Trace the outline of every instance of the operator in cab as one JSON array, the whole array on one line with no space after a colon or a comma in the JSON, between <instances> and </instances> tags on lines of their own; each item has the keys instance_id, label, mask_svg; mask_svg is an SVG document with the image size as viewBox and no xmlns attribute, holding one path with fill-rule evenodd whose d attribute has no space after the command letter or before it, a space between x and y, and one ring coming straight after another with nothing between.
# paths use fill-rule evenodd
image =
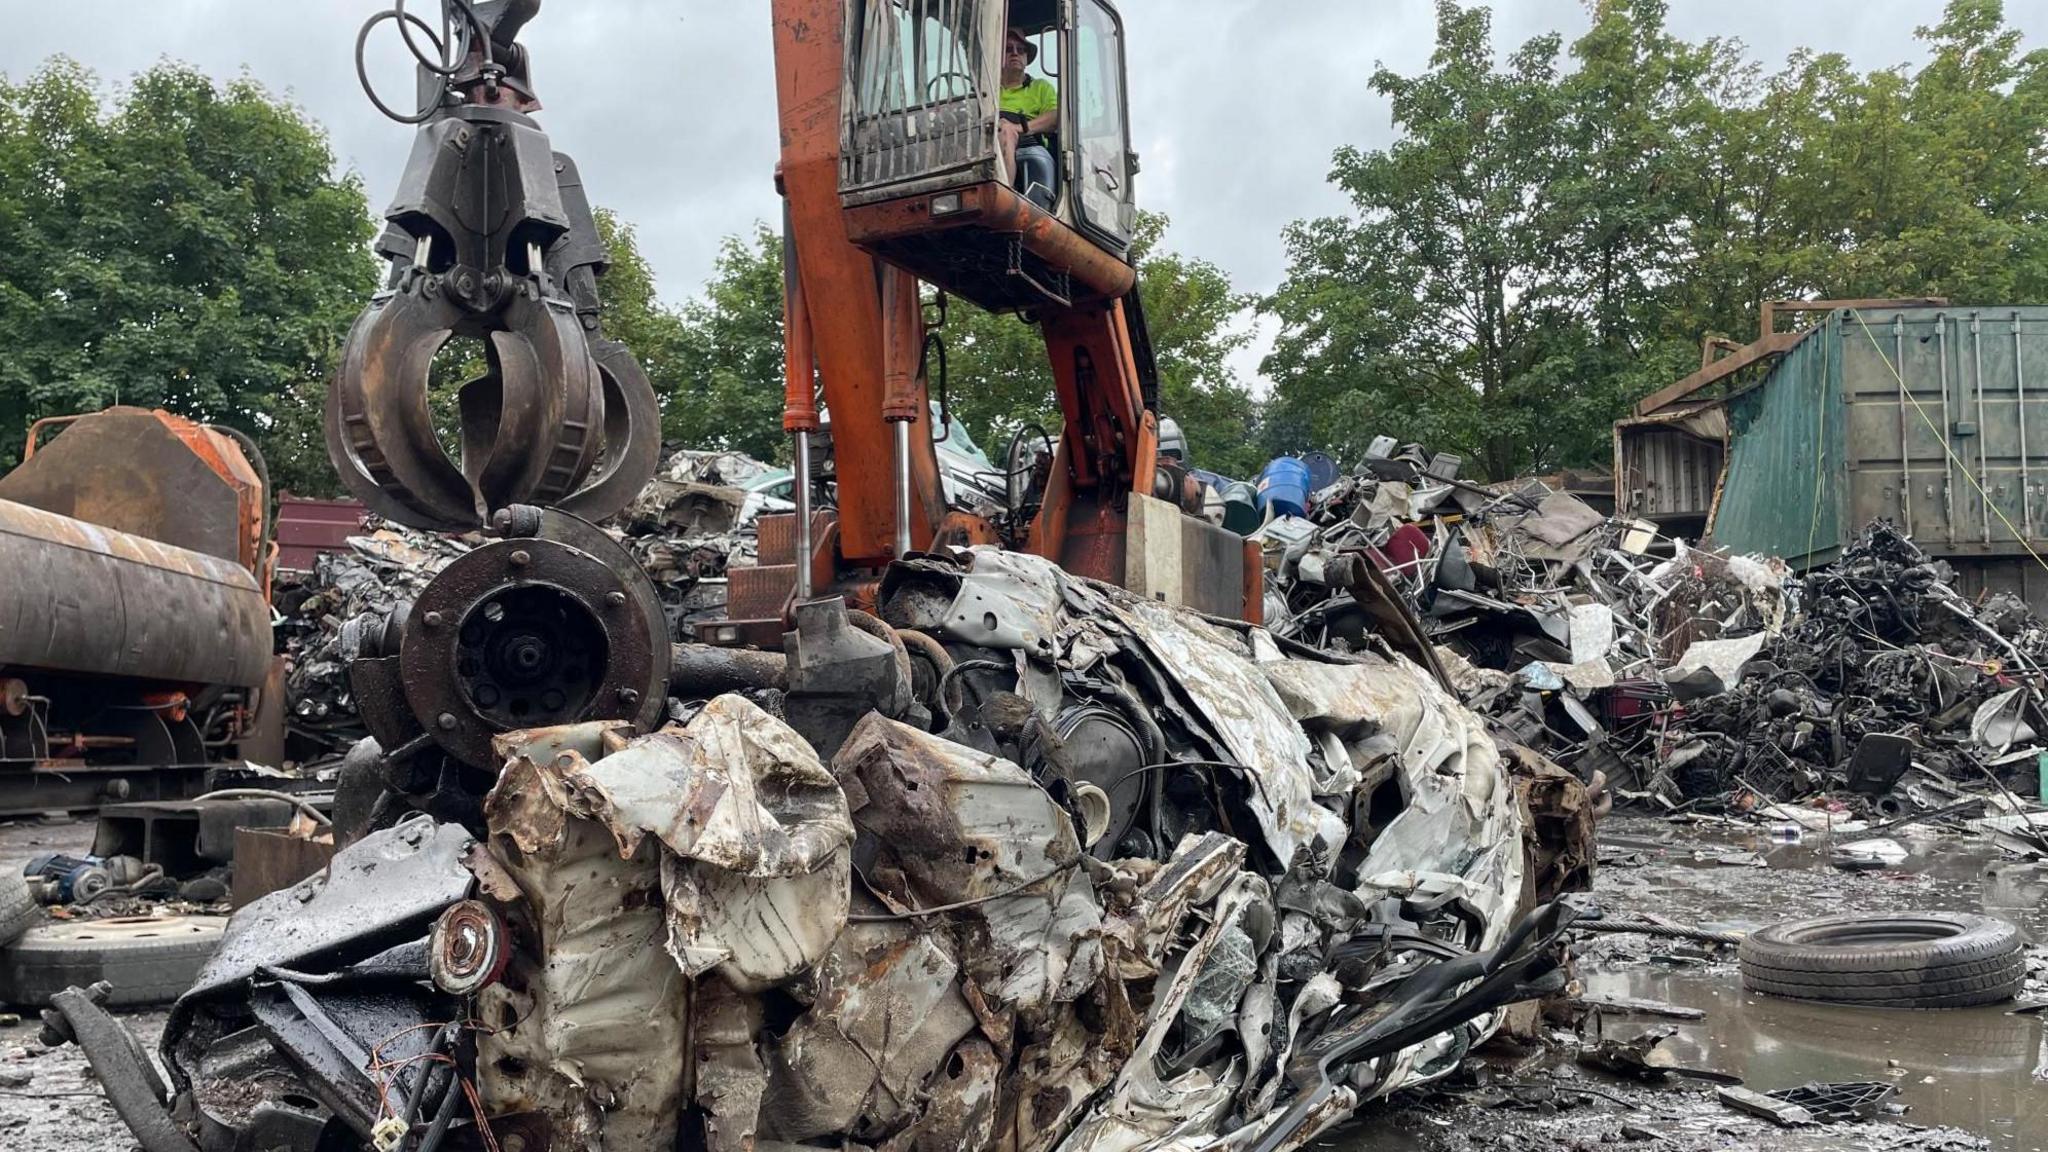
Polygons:
<instances>
[{"instance_id":1,"label":"operator in cab","mask_svg":"<svg viewBox=\"0 0 2048 1152\"><path fill-rule=\"evenodd\" d=\"M1056 164L1051 147L1051 134L1058 130L1058 96L1055 86L1044 78L1030 76L1025 69L1036 60L1038 49L1022 31L1012 28L1005 37L1000 103L1002 148L1015 184L1032 203L1047 211L1052 210L1056 180Z\"/></svg>"}]
</instances>

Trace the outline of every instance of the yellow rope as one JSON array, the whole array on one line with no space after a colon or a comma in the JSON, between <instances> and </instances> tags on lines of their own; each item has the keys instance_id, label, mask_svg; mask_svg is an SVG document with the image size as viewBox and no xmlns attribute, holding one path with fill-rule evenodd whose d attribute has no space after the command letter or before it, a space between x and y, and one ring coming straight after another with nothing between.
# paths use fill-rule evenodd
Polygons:
<instances>
[{"instance_id":1,"label":"yellow rope","mask_svg":"<svg viewBox=\"0 0 2048 1152\"><path fill-rule=\"evenodd\" d=\"M1924 407L1905 384L1900 368L1887 356L1858 310L1850 309L1851 313L1881 359L1894 376L1901 393L1912 405L1916 413L1935 435L1948 459L1964 476L1978 493L1984 504L1999 520L2033 559L2047 571L2048 563L2031 545L2024 532L2012 523L1961 458L1956 455L1945 432L1928 417ZM2025 414L2023 409L2018 415L2023 421ZM1909 491L1904 498L1911 500Z\"/></svg>"}]
</instances>

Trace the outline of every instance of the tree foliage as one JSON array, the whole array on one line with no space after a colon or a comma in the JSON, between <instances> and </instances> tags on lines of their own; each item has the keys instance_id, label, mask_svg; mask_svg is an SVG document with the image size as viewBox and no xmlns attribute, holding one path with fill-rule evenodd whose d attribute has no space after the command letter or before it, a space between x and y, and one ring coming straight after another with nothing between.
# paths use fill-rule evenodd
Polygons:
<instances>
[{"instance_id":1,"label":"tree foliage","mask_svg":"<svg viewBox=\"0 0 2048 1152\"><path fill-rule=\"evenodd\" d=\"M690 447L736 449L764 459L784 459L790 454L780 424L784 400L782 238L759 224L751 235L725 237L711 278L699 296L687 302L675 316L673 340L654 353L661 365L653 374L665 404L664 433L670 440Z\"/></svg>"},{"instance_id":2,"label":"tree foliage","mask_svg":"<svg viewBox=\"0 0 2048 1152\"><path fill-rule=\"evenodd\" d=\"M0 266L0 423L8 431L0 447L9 462L18 454L19 431L40 416L93 410L117 402L165 409L252 432L263 445L278 485L318 491L332 486L317 420L323 384L351 320L374 284L370 220L359 179L332 174L333 159L321 128L247 78L224 85L170 62L141 74L110 104L92 74L60 57L17 85L0 78Z\"/></svg>"},{"instance_id":3,"label":"tree foliage","mask_svg":"<svg viewBox=\"0 0 2048 1152\"><path fill-rule=\"evenodd\" d=\"M1486 9L1439 0L1436 51L1418 76L1378 70L1370 85L1390 101L1400 140L1382 151L1340 150L1331 177L1353 201L1349 215L1295 223L1285 234L1289 275L1264 305L1281 329L1265 368L1277 388L1264 436L1274 452L1321 448L1354 459L1374 435L1389 434L1465 454L1489 477L1606 461L1609 424L1632 400L1695 365L1702 335L1754 338L1761 299L1937 294L1983 304L2040 299L2048 274L2048 52L2024 53L1997 0L1952 0L1939 24L1918 30L1930 53L1924 66L1858 73L1840 56L1800 52L1768 77L1730 40L1684 43L1665 29L1665 0L1593 0L1591 29L1567 49L1556 35L1539 36L1498 61Z\"/></svg>"}]
</instances>

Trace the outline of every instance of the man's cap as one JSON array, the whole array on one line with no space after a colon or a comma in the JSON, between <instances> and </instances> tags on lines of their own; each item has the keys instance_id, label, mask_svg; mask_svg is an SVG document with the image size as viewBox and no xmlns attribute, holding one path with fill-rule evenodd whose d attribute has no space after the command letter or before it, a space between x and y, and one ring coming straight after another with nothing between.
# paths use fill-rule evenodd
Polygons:
<instances>
[{"instance_id":1,"label":"man's cap","mask_svg":"<svg viewBox=\"0 0 2048 1152\"><path fill-rule=\"evenodd\" d=\"M1006 35L1006 48L1009 41L1016 41L1021 43L1024 49L1027 65L1034 62L1038 54L1038 48L1024 33L1016 29L1010 29Z\"/></svg>"}]
</instances>

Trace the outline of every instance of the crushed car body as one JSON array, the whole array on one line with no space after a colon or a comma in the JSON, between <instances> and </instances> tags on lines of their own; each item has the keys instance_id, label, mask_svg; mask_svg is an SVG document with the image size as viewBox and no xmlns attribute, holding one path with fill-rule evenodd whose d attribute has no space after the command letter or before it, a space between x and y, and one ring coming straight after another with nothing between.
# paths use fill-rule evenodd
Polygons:
<instances>
[{"instance_id":1,"label":"crushed car body","mask_svg":"<svg viewBox=\"0 0 2048 1152\"><path fill-rule=\"evenodd\" d=\"M1286 654L1263 628L1212 620L1066 574L1046 560L985 548L897 563L882 584L880 625L792 632L787 683L694 699L680 686L659 729L614 720L502 734L493 785L461 820L414 813L343 848L330 871L238 912L219 956L174 1011L161 1051L169 1076L136 1129L148 1149L618 1149L834 1147L1132 1152L1141 1149L1299 1147L1365 1102L1445 1075L1500 1026L1506 1006L1562 987L1558 940L1576 912L1558 897L1590 856L1590 817L1560 853L1538 846L1587 802L1579 782L1525 751L1510 756L1432 674L1392 653ZM851 663L822 663L823 637L854 650ZM96 1065L134 1061L98 1042Z\"/></svg>"}]
</instances>

